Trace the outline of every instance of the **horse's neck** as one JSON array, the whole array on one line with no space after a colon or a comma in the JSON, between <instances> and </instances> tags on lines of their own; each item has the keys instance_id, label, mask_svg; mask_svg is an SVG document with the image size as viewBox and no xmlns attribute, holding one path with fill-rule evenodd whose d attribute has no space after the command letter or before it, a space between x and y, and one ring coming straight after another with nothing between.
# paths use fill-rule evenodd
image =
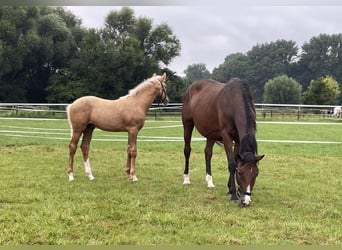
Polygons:
<instances>
[{"instance_id":1,"label":"horse's neck","mask_svg":"<svg viewBox=\"0 0 342 250\"><path fill-rule=\"evenodd\" d=\"M145 110L146 113L150 107L151 107L152 103L156 97L156 94L154 89L146 89L142 91L135 96L134 95L135 102L134 100L135 105L140 105L138 106Z\"/></svg>"}]
</instances>

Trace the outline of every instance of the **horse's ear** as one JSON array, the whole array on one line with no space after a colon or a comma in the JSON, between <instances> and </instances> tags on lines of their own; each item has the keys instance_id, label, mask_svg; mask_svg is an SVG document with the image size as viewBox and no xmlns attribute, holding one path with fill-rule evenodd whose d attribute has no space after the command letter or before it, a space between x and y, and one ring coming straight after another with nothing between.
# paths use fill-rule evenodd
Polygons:
<instances>
[{"instance_id":1,"label":"horse's ear","mask_svg":"<svg viewBox=\"0 0 342 250\"><path fill-rule=\"evenodd\" d=\"M166 72L164 72L164 74L162 76L162 80L165 81L166 77Z\"/></svg>"},{"instance_id":2,"label":"horse's ear","mask_svg":"<svg viewBox=\"0 0 342 250\"><path fill-rule=\"evenodd\" d=\"M256 155L255 158L257 162L264 158L265 155Z\"/></svg>"},{"instance_id":3,"label":"horse's ear","mask_svg":"<svg viewBox=\"0 0 342 250\"><path fill-rule=\"evenodd\" d=\"M156 75L156 73L153 73L152 77L155 77Z\"/></svg>"}]
</instances>

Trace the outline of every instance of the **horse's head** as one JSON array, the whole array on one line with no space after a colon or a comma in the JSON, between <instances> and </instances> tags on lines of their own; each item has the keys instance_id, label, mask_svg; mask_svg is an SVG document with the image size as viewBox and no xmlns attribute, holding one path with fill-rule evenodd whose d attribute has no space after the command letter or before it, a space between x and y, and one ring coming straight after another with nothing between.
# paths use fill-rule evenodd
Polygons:
<instances>
[{"instance_id":1,"label":"horse's head","mask_svg":"<svg viewBox=\"0 0 342 250\"><path fill-rule=\"evenodd\" d=\"M237 182L240 195L240 198L241 206L248 206L251 204L251 200L252 190L255 183L256 178L258 175L258 168L257 163L265 156L263 155L256 155L250 152L248 152L241 155L239 153L236 157L237 162L236 175Z\"/></svg>"},{"instance_id":2,"label":"horse's head","mask_svg":"<svg viewBox=\"0 0 342 250\"><path fill-rule=\"evenodd\" d=\"M160 84L160 91L158 96L161 104L162 102L165 106L169 101L169 99L167 95L166 88L167 90L166 79L166 74L164 71L164 74L160 76L159 76L154 73L153 76L157 78Z\"/></svg>"}]
</instances>

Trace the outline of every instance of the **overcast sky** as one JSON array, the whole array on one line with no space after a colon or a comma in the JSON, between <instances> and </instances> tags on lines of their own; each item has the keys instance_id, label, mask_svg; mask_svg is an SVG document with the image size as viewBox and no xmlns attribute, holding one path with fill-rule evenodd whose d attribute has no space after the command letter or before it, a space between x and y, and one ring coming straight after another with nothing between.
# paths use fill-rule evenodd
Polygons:
<instances>
[{"instance_id":1,"label":"overcast sky","mask_svg":"<svg viewBox=\"0 0 342 250\"><path fill-rule=\"evenodd\" d=\"M288 5L282 6L260 5L232 5L226 0L219 4L204 6L129 6L135 10L136 17L147 17L152 19L154 26L165 22L170 26L181 43L181 54L172 61L168 67L179 75L183 75L187 66L196 63L204 63L210 72L224 62L224 58L230 54L240 52L244 53L250 50L254 45L283 39L295 41L298 47L307 42L313 37L323 33L327 34L342 33L342 6L323 6L305 5L298 6ZM120 10L121 6L69 6L68 9L81 19L84 27L102 28L105 18L111 10Z\"/></svg>"}]
</instances>

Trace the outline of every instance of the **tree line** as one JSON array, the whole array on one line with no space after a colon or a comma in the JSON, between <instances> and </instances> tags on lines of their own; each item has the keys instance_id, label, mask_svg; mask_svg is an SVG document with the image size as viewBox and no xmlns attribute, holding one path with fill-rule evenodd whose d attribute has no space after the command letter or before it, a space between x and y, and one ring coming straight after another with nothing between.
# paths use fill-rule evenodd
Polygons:
<instances>
[{"instance_id":1,"label":"tree line","mask_svg":"<svg viewBox=\"0 0 342 250\"><path fill-rule=\"evenodd\" d=\"M328 105L333 105L342 103L341 89L342 77L342 34L335 34L331 35L321 34L310 39L310 41L305 43L299 48L294 41L288 40L281 40L255 45L246 53L235 53L227 56L222 64L215 68L212 73L208 71L203 63L189 65L185 71L188 81L201 78L211 78L222 82L226 82L233 77L238 77L249 83L254 93L255 102L282 103L298 103Z\"/></svg>"},{"instance_id":2,"label":"tree line","mask_svg":"<svg viewBox=\"0 0 342 250\"><path fill-rule=\"evenodd\" d=\"M321 34L312 38L299 48L294 41L281 40L255 45L246 53L235 53L226 56L224 62L209 72L203 63L189 65L184 71L185 76L181 77L167 67L173 58L180 54L181 43L167 24L153 24L153 20L146 17L137 17L131 8L124 7L117 11L110 11L105 19L103 29L90 29L82 27L82 21L71 12L61 7L38 7L0 6L0 102L35 102L68 103L81 96L92 95L113 99L124 95L137 84L155 73L167 72L168 94L172 102L180 102L185 88L195 80L203 78L209 78L226 83L231 77L238 77L248 82L253 91L255 102L329 104L342 103L340 92L342 80L342 34Z\"/></svg>"}]
</instances>

